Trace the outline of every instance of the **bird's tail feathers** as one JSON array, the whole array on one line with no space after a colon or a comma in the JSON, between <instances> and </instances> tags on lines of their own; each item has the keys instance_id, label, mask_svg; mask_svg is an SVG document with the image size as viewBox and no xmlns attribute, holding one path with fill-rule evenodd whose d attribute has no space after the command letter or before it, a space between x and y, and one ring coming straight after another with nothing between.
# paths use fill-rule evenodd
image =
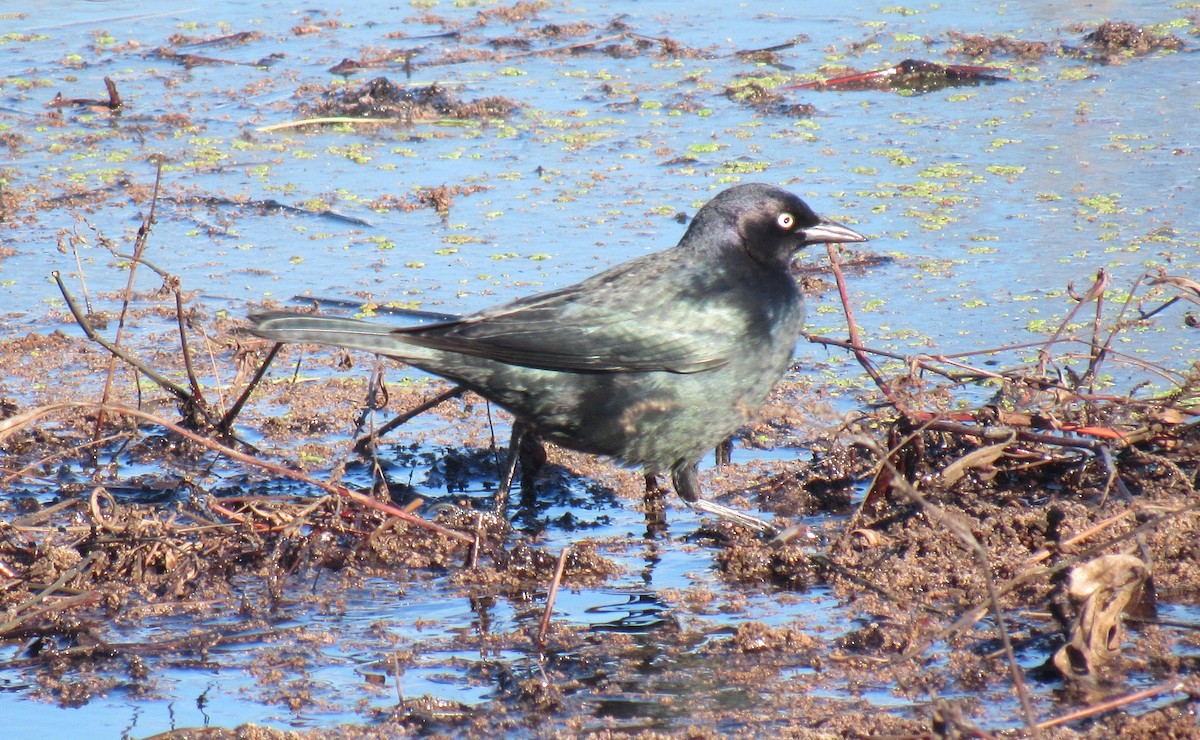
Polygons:
<instances>
[{"instance_id":1,"label":"bird's tail feathers","mask_svg":"<svg viewBox=\"0 0 1200 740\"><path fill-rule=\"evenodd\" d=\"M349 318L300 314L285 312L268 312L250 315L251 326L245 331L256 336L277 342L318 344L353 349L399 357L410 356L415 360L424 355L424 351L400 340L392 333L393 327Z\"/></svg>"}]
</instances>

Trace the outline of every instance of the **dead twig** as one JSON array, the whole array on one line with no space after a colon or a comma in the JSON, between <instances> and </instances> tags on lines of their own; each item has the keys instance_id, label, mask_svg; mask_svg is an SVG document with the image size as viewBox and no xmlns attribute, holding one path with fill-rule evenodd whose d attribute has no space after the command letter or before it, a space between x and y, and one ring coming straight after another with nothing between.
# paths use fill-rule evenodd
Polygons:
<instances>
[{"instance_id":1,"label":"dead twig","mask_svg":"<svg viewBox=\"0 0 1200 740\"><path fill-rule=\"evenodd\" d=\"M133 252L135 259L130 267L115 335L111 347L120 348L133 292L133 287L139 261L148 244L148 238L156 217L156 208L161 185L163 157L158 157L155 180L149 213L139 228L135 239ZM115 375L117 354L113 352L110 359L100 400L99 407L103 408L108 402L111 396L112 386ZM102 410L97 416L93 437L100 438L105 416ZM96 334L85 326L84 330L90 337ZM181 400L187 398L186 391ZM78 314L72 309L78 321Z\"/></svg>"},{"instance_id":2,"label":"dead twig","mask_svg":"<svg viewBox=\"0 0 1200 740\"><path fill-rule=\"evenodd\" d=\"M854 316L852 305L849 299L844 276L841 267L836 243L826 245L839 295L848 326L850 347L856 359L868 374L887 399L894 405L898 403L882 376L870 361L860 340L858 326Z\"/></svg>"},{"instance_id":3,"label":"dead twig","mask_svg":"<svg viewBox=\"0 0 1200 740\"><path fill-rule=\"evenodd\" d=\"M96 343L109 352L112 358L121 360L153 381L157 385L173 395L186 407L200 411L204 405L197 405L191 392L153 369L136 356L119 346L119 343L110 341L99 335L81 310L73 296L64 284L60 273L56 270L51 273L57 284L74 318L88 339ZM103 415L97 421L96 431L100 431ZM106 384L103 397L108 397L110 386ZM106 403L102 401L96 405L103 407ZM114 367L110 364L110 372L114 371ZM96 436L93 441L100 438Z\"/></svg>"},{"instance_id":4,"label":"dead twig","mask_svg":"<svg viewBox=\"0 0 1200 740\"><path fill-rule=\"evenodd\" d=\"M1018 695L1026 726L1035 738L1041 737L1031 693L1025 683L1022 670L1015 657L1000 601L1000 595L993 578L989 552L972 533L970 525L959 517L930 502L917 489L891 462L891 456L896 450L885 451L873 440L863 438L856 441L861 445L876 451L880 459L881 473L891 477L891 486L917 505L933 523L941 526L955 536L976 559L980 575L985 583L987 591L987 603L995 621L996 631L1003 646L1010 672L1010 676Z\"/></svg>"},{"instance_id":5,"label":"dead twig","mask_svg":"<svg viewBox=\"0 0 1200 740\"><path fill-rule=\"evenodd\" d=\"M1167 693L1187 693L1194 699L1200 691L1200 685L1195 679L1186 681L1172 681L1097 703L1049 720L1041 722L1037 725L1037 729L1048 729L1102 714Z\"/></svg>"},{"instance_id":6,"label":"dead twig","mask_svg":"<svg viewBox=\"0 0 1200 740\"><path fill-rule=\"evenodd\" d=\"M122 432L86 442L45 456L17 470L5 471L4 477L0 479L0 489L7 487L17 480L26 477L38 478L31 472L48 467L53 462L69 456L77 455L80 451L100 447L125 437L126 433Z\"/></svg>"},{"instance_id":7,"label":"dead twig","mask_svg":"<svg viewBox=\"0 0 1200 740\"><path fill-rule=\"evenodd\" d=\"M358 118L337 116L339 117L321 117L302 119L273 124L256 128L256 132L263 133L278 131L310 125L347 124L352 125L387 125L404 123L404 119L396 118Z\"/></svg>"},{"instance_id":8,"label":"dead twig","mask_svg":"<svg viewBox=\"0 0 1200 740\"><path fill-rule=\"evenodd\" d=\"M120 96L115 83L111 78L105 76L104 81L107 94L107 99L73 98L65 98L60 91L51 102L47 104L47 107L59 109L69 107L75 107L100 109L115 113L121 110L123 106L123 102Z\"/></svg>"},{"instance_id":9,"label":"dead twig","mask_svg":"<svg viewBox=\"0 0 1200 740\"><path fill-rule=\"evenodd\" d=\"M370 447L378 443L380 438L415 417L435 407L448 400L462 396L468 390L462 386L455 386L439 393L409 410L396 416L371 434L362 437L355 441L354 448L357 453L363 453Z\"/></svg>"},{"instance_id":10,"label":"dead twig","mask_svg":"<svg viewBox=\"0 0 1200 740\"><path fill-rule=\"evenodd\" d=\"M1180 516L1200 512L1200 502L1196 502L1172 510L1150 519L1124 533L1063 558L1052 567L1036 565L1029 566L998 588L997 593L1002 597L1035 580L1048 580L1080 563L1097 557L1115 546L1136 538ZM896 660L905 661L923 653L928 647L953 635L968 630L987 613L989 601L968 608L953 624L915 642Z\"/></svg>"},{"instance_id":11,"label":"dead twig","mask_svg":"<svg viewBox=\"0 0 1200 740\"><path fill-rule=\"evenodd\" d=\"M310 628L303 626L293 626L241 632L224 633L213 631L157 642L115 643L101 642L58 649L50 649L34 657L10 660L0 663L0 671L43 663L51 660L72 659L78 660L99 656L110 656L126 654L137 655L152 655L182 652L205 652L221 646L241 644L255 644L263 641L276 640L285 635L303 633Z\"/></svg>"},{"instance_id":12,"label":"dead twig","mask_svg":"<svg viewBox=\"0 0 1200 740\"><path fill-rule=\"evenodd\" d=\"M545 646L545 640L549 627L558 591L563 575L570 550L569 546L562 550L558 559L555 571L547 597L547 601L536 638L535 643L541 651Z\"/></svg>"},{"instance_id":13,"label":"dead twig","mask_svg":"<svg viewBox=\"0 0 1200 740\"><path fill-rule=\"evenodd\" d=\"M616 42L628 37L628 33L624 32L588 41L577 42L544 49L530 50L507 55L501 54L497 59L501 62L519 58L554 54L586 48L612 42Z\"/></svg>"},{"instance_id":14,"label":"dead twig","mask_svg":"<svg viewBox=\"0 0 1200 740\"><path fill-rule=\"evenodd\" d=\"M275 343L271 348L253 376L244 389L242 393L221 419L217 428L226 431L231 429L234 422L251 395L265 375L271 363L282 348L283 344Z\"/></svg>"},{"instance_id":15,"label":"dead twig","mask_svg":"<svg viewBox=\"0 0 1200 740\"><path fill-rule=\"evenodd\" d=\"M88 592L61 600L53 604L41 606L48 598L85 570L93 561L95 554L90 553L72 567L63 571L56 580L25 601L7 611L10 617L6 622L0 623L0 636L13 632L29 621L45 614L92 603L100 599L99 592Z\"/></svg>"},{"instance_id":16,"label":"dead twig","mask_svg":"<svg viewBox=\"0 0 1200 740\"><path fill-rule=\"evenodd\" d=\"M19 427L58 411L73 409L90 409L132 417L161 426L205 448L230 458L262 469L274 474L290 478L316 487L330 494L350 500L360 505L403 520L418 527L470 544L474 540L470 535L452 530L365 495L340 486L335 486L307 475L255 457L198 434L178 424L141 410L112 404L102 406L93 402L63 402L35 408L16 417L0 420L0 442Z\"/></svg>"}]
</instances>

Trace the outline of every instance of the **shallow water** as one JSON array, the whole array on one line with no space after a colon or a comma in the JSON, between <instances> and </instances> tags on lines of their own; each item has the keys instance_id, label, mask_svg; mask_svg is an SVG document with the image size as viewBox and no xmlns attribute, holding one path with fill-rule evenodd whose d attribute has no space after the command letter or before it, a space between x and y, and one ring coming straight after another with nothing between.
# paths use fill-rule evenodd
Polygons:
<instances>
[{"instance_id":1,"label":"shallow water","mask_svg":"<svg viewBox=\"0 0 1200 740\"><path fill-rule=\"evenodd\" d=\"M103 236L127 253L148 206L122 191L153 185L155 153L168 158L146 258L176 275L204 309L241 314L251 303L303 295L388 301L454 314L570 282L635 255L672 245L684 229L678 220L728 184L759 179L788 186L824 213L873 237L863 248L895 258L851 275L851 295L867 343L904 352L950 353L1045 340L1070 309L1069 282L1083 292L1101 267L1119 292L1156 266L1195 279L1200 258L1200 170L1194 127L1200 104L1192 26L1176 26L1189 50L1103 64L1051 55L1034 65L1013 64L1006 82L923 93L782 90L788 102L817 106L811 119L756 111L722 94L742 77L810 73L831 62L872 70L909 57L968 63L946 57L947 30L1080 44L1083 26L1111 18L1145 25L1175 22L1191 12L1173 2L934 4L904 10L888 3L858 3L836 18L812 4L742 7L702 0L690 2L556 4L523 21L469 25L494 2L422 2L384 8L297 12L286 2L142 3L139 13L109 2L34 3L20 13L0 10L0 133L20 133L18 145L0 149L0 184L19 198L0 225L0 340L58 329L77 334L49 272L57 269L111 311L128 272L98 241ZM470 704L490 699L495 688L461 639L481 617L461 591L437 582L402 594L382 580L375 589L346 594L332 613L290 612L272 627L338 634L333 646L281 638L223 655L220 666L163 666L151 697L112 692L73 710L29 700L26 674L0 675L0 710L14 736L75 737L82 721L97 735L146 735L175 727L253 722L310 729L366 720L395 702L394 686L363 681L395 644L422 645L422 660L400 678L403 695L444 697ZM672 509L674 540L645 544L641 517L617 500L589 510L563 506L545 513L551 519L569 511L598 525L585 532L627 571L604 587L560 594L555 619L568 626L647 633L668 619L687 618L714 635L745 619L842 630L836 604L818 589L782 603L774 594L739 593L714 576L707 551L677 538L695 519ZM421 49L410 84L442 83L466 100L501 94L524 106L508 120L394 127L258 130L299 117L297 88L336 81L330 66L378 46ZM639 35L670 38L704 54L681 60L644 53L624 59L588 51L433 65L445 48L480 48L529 24L591 22L586 36L546 42L548 48L606 36L616 18ZM186 50L240 62L283 53L274 66L183 66L150 53L174 32L203 37L250 29L265 35L249 45ZM301 653L326 711L291 713L247 664L286 657ZM1137 337L1137 358L1179 370L1194 353L1196 336L1177 312ZM621 695L596 700L596 714L666 728L686 712L646 704L642 689L687 696L687 686L655 686L650 678ZM486 189L456 197L445 220L432 210L374 210L369 203L424 187L465 183ZM127 105L119 116L67 108L54 120L44 105L55 96L102 97L104 76L114 79ZM814 379L833 387L859 372L842 353L801 346L797 359L819 364ZM535 629L541 602L498 602L487 611L494 631ZM845 324L835 293L812 296L809 330L843 337ZM364 221L197 202L195 196L278 201ZM701 584L716 594L714 614L680 610L661 592ZM809 38L778 53L787 70L745 61L734 52L779 45L802 34ZM189 629L195 622L175 619L123 628L128 641ZM846 689L885 711L912 706L883 686ZM385 39L393 31L417 38L442 33L448 25L426 21L426 11L465 27L462 39ZM555 551L580 535L550 527L540 544ZM357 73L351 85L382 75L404 82L402 65ZM529 655L487 656L520 672L533 672ZM1133 366L1113 378L1119 392L1146 378ZM70 249L58 249L64 234L78 234L81 270ZM327 19L338 23L308 35L292 29ZM142 269L137 286L153 291L160 280ZM0 391L17 399L26 392L0 377ZM861 399L847 393L835 402L852 409ZM1016 717L1010 698L994 717ZM165 331L143 320L134 333ZM53 200L80 190L89 200Z\"/></svg>"}]
</instances>

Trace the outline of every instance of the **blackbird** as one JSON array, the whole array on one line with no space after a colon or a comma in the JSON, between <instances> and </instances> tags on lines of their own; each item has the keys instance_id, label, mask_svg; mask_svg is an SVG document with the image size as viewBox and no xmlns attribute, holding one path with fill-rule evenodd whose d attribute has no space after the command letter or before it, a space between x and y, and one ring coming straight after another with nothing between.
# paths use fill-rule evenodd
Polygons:
<instances>
[{"instance_id":1,"label":"blackbird","mask_svg":"<svg viewBox=\"0 0 1200 740\"><path fill-rule=\"evenodd\" d=\"M401 328L345 318L278 312L252 314L250 333L273 341L321 344L367 351L390 357L461 384L511 412L518 423L539 437L578 451L608 456L627 466L641 466L648 476L669 472L676 492L693 508L766 531L771 529L757 518L701 498L696 466L703 456L752 418L789 365L804 321L804 300L789 270L794 253L809 244L865 241L865 237L845 226L818 216L797 196L768 184L743 184L721 191L698 211L677 246L625 262L578 283L440 323Z\"/></svg>"}]
</instances>

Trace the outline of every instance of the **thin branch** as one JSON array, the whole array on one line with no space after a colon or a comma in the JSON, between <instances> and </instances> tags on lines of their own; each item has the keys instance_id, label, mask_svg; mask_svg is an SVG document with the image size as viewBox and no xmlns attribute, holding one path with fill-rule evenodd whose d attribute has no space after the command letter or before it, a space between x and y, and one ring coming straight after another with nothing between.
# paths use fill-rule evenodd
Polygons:
<instances>
[{"instance_id":1,"label":"thin branch","mask_svg":"<svg viewBox=\"0 0 1200 740\"><path fill-rule=\"evenodd\" d=\"M39 407L7 419L0 420L0 441L20 427L42 417L62 410L81 409L101 410L140 419L163 427L201 446L231 459L257 467L274 474L290 478L316 487L330 494L348 499L363 506L403 520L414 525L469 544L473 541L472 536L436 524L391 505L339 485L333 485L274 463L265 461L193 432L180 425L144 411L115 404L102 405L92 402L62 402Z\"/></svg>"},{"instance_id":2,"label":"thin branch","mask_svg":"<svg viewBox=\"0 0 1200 740\"><path fill-rule=\"evenodd\" d=\"M89 340L97 343L114 357L120 359L148 377L165 390L169 392L183 403L192 403L192 397L189 391L149 367L138 358L112 342L99 335L92 326L63 282L60 273L56 270L51 273L57 284L73 316ZM105 406L103 402L98 406Z\"/></svg>"},{"instance_id":3,"label":"thin branch","mask_svg":"<svg viewBox=\"0 0 1200 740\"><path fill-rule=\"evenodd\" d=\"M863 438L858 440L859 444L876 451L880 458L880 463L888 472L893 486L920 508L933 523L940 525L956 537L975 556L980 574L986 585L989 608L995 620L996 630L1003 646L1010 672L1010 676L1018 695L1027 728L1035 738L1041 737L1031 693L1025 683L1022 670L1015 657L1000 600L1000 595L993 577L989 553L972 533L970 526L958 517L928 501L906 477L891 463L891 456L895 451L885 451L875 441Z\"/></svg>"},{"instance_id":4,"label":"thin branch","mask_svg":"<svg viewBox=\"0 0 1200 740\"><path fill-rule=\"evenodd\" d=\"M123 301L112 346L120 347L133 291L133 286L136 274L136 268L147 245L150 230L155 221L157 204L161 185L163 157L158 156L156 174L149 213L139 228L134 247L135 260L131 263L126 287L123 294ZM103 409L109 400L116 369L116 353L110 359L99 406ZM102 409L96 418L94 438L100 438L103 426L104 416Z\"/></svg>"},{"instance_id":5,"label":"thin branch","mask_svg":"<svg viewBox=\"0 0 1200 740\"><path fill-rule=\"evenodd\" d=\"M870 361L864 348L861 343L857 323L855 319L851 302L849 298L844 277L838 256L838 245L830 243L826 245L841 302L848 326L850 347L859 363L868 374L890 402L895 403L892 393L878 371Z\"/></svg>"},{"instance_id":6,"label":"thin branch","mask_svg":"<svg viewBox=\"0 0 1200 740\"><path fill-rule=\"evenodd\" d=\"M367 448L377 443L381 437L419 415L446 401L463 395L468 389L463 386L455 386L445 391L441 392L411 409L393 418L372 433L356 440L354 446L355 451L361 453L365 452ZM281 345L275 345L277 349Z\"/></svg>"},{"instance_id":7,"label":"thin branch","mask_svg":"<svg viewBox=\"0 0 1200 740\"><path fill-rule=\"evenodd\" d=\"M1108 712L1167 693L1186 693L1194 696L1200 689L1195 681L1171 681L1118 697L1106 700L1061 716L1037 724L1038 729L1048 729L1084 719Z\"/></svg>"},{"instance_id":8,"label":"thin branch","mask_svg":"<svg viewBox=\"0 0 1200 740\"><path fill-rule=\"evenodd\" d=\"M396 118L369 118L347 117L318 117L278 123L256 128L257 132L263 133L296 128L308 125L343 124L350 124L354 125L367 124L385 125L403 123L404 119Z\"/></svg>"},{"instance_id":9,"label":"thin branch","mask_svg":"<svg viewBox=\"0 0 1200 740\"><path fill-rule=\"evenodd\" d=\"M271 363L282 348L282 343L274 343L268 353L267 356L259 366L256 372L233 405L221 419L218 425L219 430L227 431L231 429L234 421L239 414L252 393L265 375Z\"/></svg>"},{"instance_id":10,"label":"thin branch","mask_svg":"<svg viewBox=\"0 0 1200 740\"><path fill-rule=\"evenodd\" d=\"M545 640L549 627L560 584L564 573L566 563L570 550L570 545L562 550L558 559L548 595L547 601L536 638L535 643L540 651L545 645Z\"/></svg>"}]
</instances>

